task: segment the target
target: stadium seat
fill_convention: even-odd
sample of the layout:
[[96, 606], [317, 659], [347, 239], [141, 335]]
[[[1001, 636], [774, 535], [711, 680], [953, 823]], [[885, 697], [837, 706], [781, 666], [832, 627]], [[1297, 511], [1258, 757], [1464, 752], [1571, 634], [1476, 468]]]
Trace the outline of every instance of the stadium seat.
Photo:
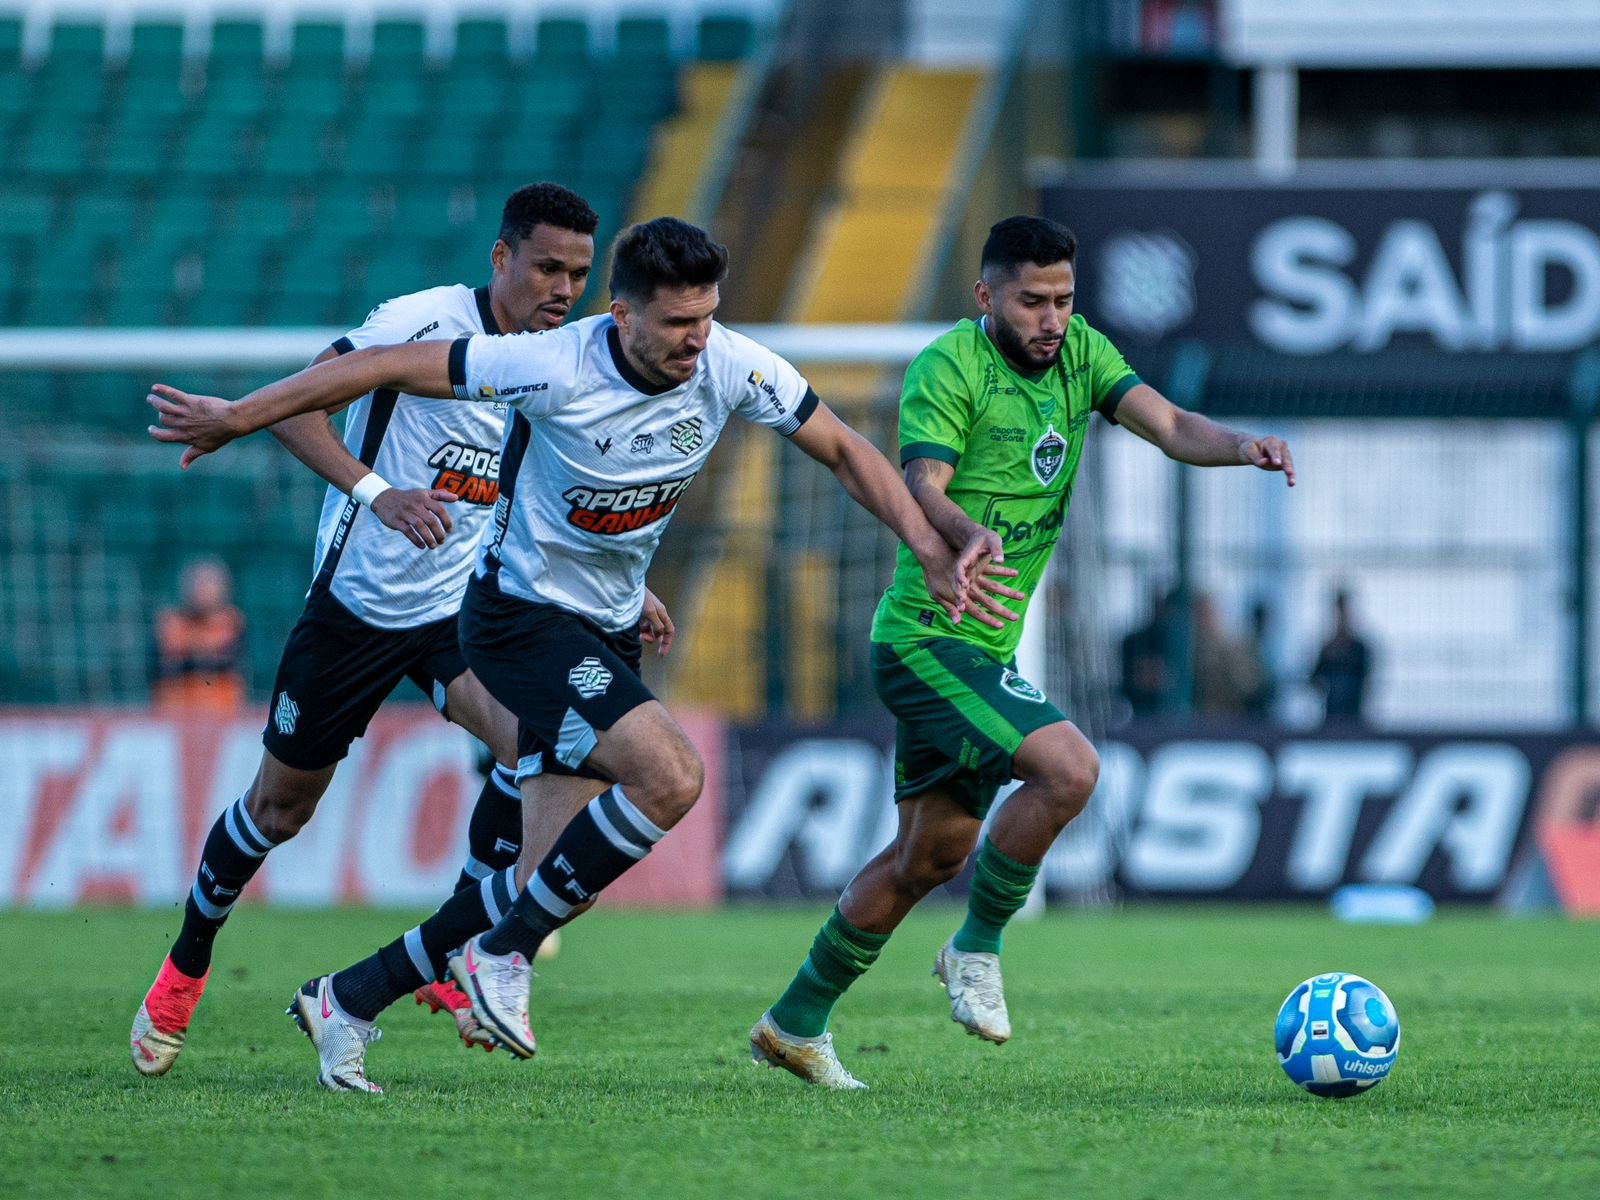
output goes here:
[[291, 195], [271, 188], [262, 187], [249, 190], [236, 196], [218, 227], [218, 231], [230, 239], [248, 239], [259, 242], [275, 242], [285, 238], [300, 227], [301, 220], [298, 208]]
[[266, 108], [265, 80], [259, 71], [237, 70], [230, 68], [227, 63], [213, 59], [208, 68], [206, 86], [198, 101], [208, 111], [253, 118], [261, 114]]
[[[510, 57], [509, 31], [505, 22], [497, 19], [469, 19], [461, 21], [457, 26], [452, 68], [470, 67], [476, 70], [502, 71], [508, 64]], [[0, 50], [0, 61], [3, 61], [3, 50]]]
[[309, 113], [281, 112], [269, 121], [261, 135], [256, 160], [256, 169], [264, 176], [285, 183], [310, 179], [320, 173], [328, 159], [330, 130], [338, 124], [333, 118]]
[[0, 19], [0, 71], [9, 72], [20, 69], [23, 26], [20, 18], [8, 16]]
[[132, 195], [125, 191], [117, 190], [75, 196], [67, 207], [67, 219], [58, 240], [56, 253], [69, 262], [75, 257], [67, 247], [92, 247], [104, 242], [125, 240], [134, 234], [139, 227], [134, 220], [140, 206]]
[[255, 140], [249, 118], [234, 113], [205, 113], [192, 122], [182, 138], [175, 168], [184, 175], [205, 180], [231, 177], [249, 170], [255, 162]]
[[412, 169], [422, 175], [440, 180], [471, 179], [484, 165], [484, 140], [475, 130], [452, 125], [430, 129], [416, 148], [412, 162]]
[[636, 16], [623, 18], [618, 22], [616, 38], [616, 57], [622, 61], [661, 63], [671, 59], [671, 41], [669, 25], [664, 18]]
[[498, 201], [488, 207], [476, 202], [471, 189], [462, 185], [461, 181], [442, 181], [424, 181], [398, 190], [395, 196], [390, 230], [395, 239], [409, 238], [414, 240], [433, 239], [457, 226], [483, 224], [498, 217]]
[[313, 207], [311, 226], [317, 239], [328, 240], [343, 240], [362, 237], [372, 232], [378, 223], [371, 186], [361, 182], [349, 182], [325, 187], [317, 194]]
[[42, 112], [35, 117], [18, 143], [13, 155], [14, 168], [19, 175], [41, 179], [62, 179], [75, 177], [87, 170], [90, 164], [90, 156], [98, 140], [98, 132], [88, 114], [74, 111]]
[[354, 177], [378, 177], [396, 175], [406, 166], [412, 152], [412, 137], [415, 121], [387, 112], [374, 112], [361, 115], [343, 129], [340, 148], [329, 164], [343, 175]]
[[458, 118], [477, 119], [499, 115], [510, 111], [515, 93], [511, 87], [513, 76], [505, 65], [494, 71], [475, 69], [457, 59], [440, 84], [436, 102], [436, 110], [447, 124]]
[[236, 69], [261, 69], [264, 53], [263, 25], [253, 20], [219, 20], [212, 26], [209, 60], [212, 64], [223, 62]]
[[167, 324], [169, 319], [170, 291], [164, 287], [147, 285], [139, 282], [126, 282], [111, 292], [105, 303], [104, 316], [106, 324], [118, 326], [145, 326]]
[[587, 22], [581, 19], [563, 18], [544, 18], [537, 27], [535, 58], [541, 67], [552, 62], [580, 65], [589, 58], [589, 30]]
[[183, 56], [184, 29], [181, 24], [174, 22], [140, 20], [134, 22], [130, 31], [129, 52], [126, 66], [130, 69], [137, 63], [151, 61], [179, 63]]
[[38, 184], [8, 183], [0, 186], [0, 210], [5, 213], [3, 231], [8, 236], [43, 240], [50, 232], [54, 223], [56, 200], [54, 190]]
[[108, 128], [98, 168], [104, 173], [120, 180], [151, 179], [164, 168], [169, 154], [176, 119], [172, 114], [139, 110], [125, 110], [118, 113], [112, 125]]
[[449, 281], [434, 277], [431, 268], [433, 256], [424, 242], [396, 238], [360, 246], [355, 255], [362, 284], [352, 292], [353, 303], [345, 324], [352, 325], [366, 312], [384, 300], [422, 290]]
[[738, 61], [748, 56], [754, 48], [755, 36], [751, 22], [741, 15], [709, 15], [701, 19], [697, 32], [697, 57], [702, 60], [716, 62]]
[[41, 275], [37, 273], [31, 285], [24, 293], [20, 323], [33, 326], [69, 326], [87, 323], [93, 291], [82, 278], [66, 273], [45, 272]]
[[405, 69], [414, 71], [422, 68], [425, 51], [425, 30], [422, 24], [414, 21], [383, 19], [373, 24], [370, 65]]
[[38, 85], [33, 94], [53, 112], [93, 113], [99, 111], [104, 104], [106, 78], [103, 29], [100, 25], [62, 22], [52, 28], [49, 56], [38, 70]]
[[0, 68], [0, 122], [8, 122], [17, 115], [28, 111], [33, 104], [33, 76], [16, 65]]
[[278, 104], [283, 112], [330, 117], [341, 110], [345, 102], [346, 67], [344, 57], [344, 32], [342, 26], [329, 23], [303, 22], [295, 25], [292, 32], [290, 59], [278, 78]]

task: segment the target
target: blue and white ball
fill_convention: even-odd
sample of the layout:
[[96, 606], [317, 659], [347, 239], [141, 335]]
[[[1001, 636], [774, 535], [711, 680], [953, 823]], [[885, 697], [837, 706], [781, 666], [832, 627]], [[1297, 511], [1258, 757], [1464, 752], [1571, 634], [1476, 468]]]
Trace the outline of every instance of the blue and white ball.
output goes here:
[[1281, 1005], [1276, 1021], [1274, 1039], [1280, 1065], [1293, 1082], [1319, 1097], [1342, 1098], [1362, 1094], [1386, 1078], [1395, 1062], [1400, 1042], [1400, 1021], [1393, 1005], [1383, 991], [1369, 981], [1353, 974], [1334, 972], [1316, 976], [1298, 985]]

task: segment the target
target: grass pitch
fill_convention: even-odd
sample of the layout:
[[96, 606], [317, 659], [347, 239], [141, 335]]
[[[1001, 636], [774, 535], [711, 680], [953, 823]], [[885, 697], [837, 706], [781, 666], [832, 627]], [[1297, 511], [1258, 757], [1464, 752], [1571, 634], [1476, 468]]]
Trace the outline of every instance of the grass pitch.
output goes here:
[[[1005, 956], [1014, 1041], [994, 1048], [962, 1034], [928, 973], [934, 951], [958, 918], [952, 908], [916, 913], [841, 1006], [832, 1027], [844, 1061], [872, 1090], [825, 1094], [748, 1062], [745, 1031], [788, 980], [827, 909], [826, 905], [680, 916], [599, 911], [578, 923], [535, 985], [536, 1061], [463, 1050], [446, 1020], [406, 1003], [391, 1010], [367, 1062], [385, 1097], [325, 1093], [315, 1085], [315, 1053], [281, 1011], [298, 982], [367, 952], [405, 927], [407, 913], [240, 911], [221, 938], [213, 978], [180, 1063], [162, 1080], [141, 1079], [128, 1063], [127, 1025], [177, 926], [176, 913], [0, 914], [0, 953], [7, 965], [0, 1046], [0, 1193], [36, 1200], [57, 1196], [328, 1196], [791, 1197], [1323, 1197], [1332, 1189], [1395, 1197], [1600, 1197], [1600, 1053], [1594, 1046], [1600, 983], [1600, 925], [1448, 913], [1420, 929], [1347, 928], [1312, 910], [1145, 909], [1103, 914], [1061, 913], [1012, 929]], [[1402, 1017], [1403, 1043], [1393, 1076], [1365, 1097], [1320, 1101], [1292, 1087], [1275, 1064], [1270, 1033], [1278, 1004], [1297, 981], [1330, 968], [1363, 973], [1388, 991]]]

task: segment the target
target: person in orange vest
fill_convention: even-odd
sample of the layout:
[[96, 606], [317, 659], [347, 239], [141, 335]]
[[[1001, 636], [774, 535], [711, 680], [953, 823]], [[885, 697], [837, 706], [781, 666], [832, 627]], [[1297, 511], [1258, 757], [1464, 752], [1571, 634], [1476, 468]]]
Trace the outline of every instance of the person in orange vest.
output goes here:
[[180, 604], [160, 610], [156, 616], [152, 700], [157, 708], [200, 708], [219, 713], [238, 712], [246, 696], [243, 669], [245, 623], [243, 615], [231, 602], [231, 576], [225, 564], [216, 559], [202, 559], [187, 564], [180, 578]]

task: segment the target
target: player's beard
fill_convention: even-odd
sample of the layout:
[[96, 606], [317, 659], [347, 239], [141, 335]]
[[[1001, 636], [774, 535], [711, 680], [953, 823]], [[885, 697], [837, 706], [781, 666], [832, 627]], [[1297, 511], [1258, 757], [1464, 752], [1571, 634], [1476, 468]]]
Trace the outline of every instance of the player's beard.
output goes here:
[[1037, 372], [1049, 369], [1059, 360], [1062, 345], [1058, 344], [1053, 352], [1044, 354], [1039, 351], [1013, 327], [996, 313], [992, 311], [988, 317], [990, 328], [997, 346], [1005, 357], [1015, 366], [1029, 372]]

